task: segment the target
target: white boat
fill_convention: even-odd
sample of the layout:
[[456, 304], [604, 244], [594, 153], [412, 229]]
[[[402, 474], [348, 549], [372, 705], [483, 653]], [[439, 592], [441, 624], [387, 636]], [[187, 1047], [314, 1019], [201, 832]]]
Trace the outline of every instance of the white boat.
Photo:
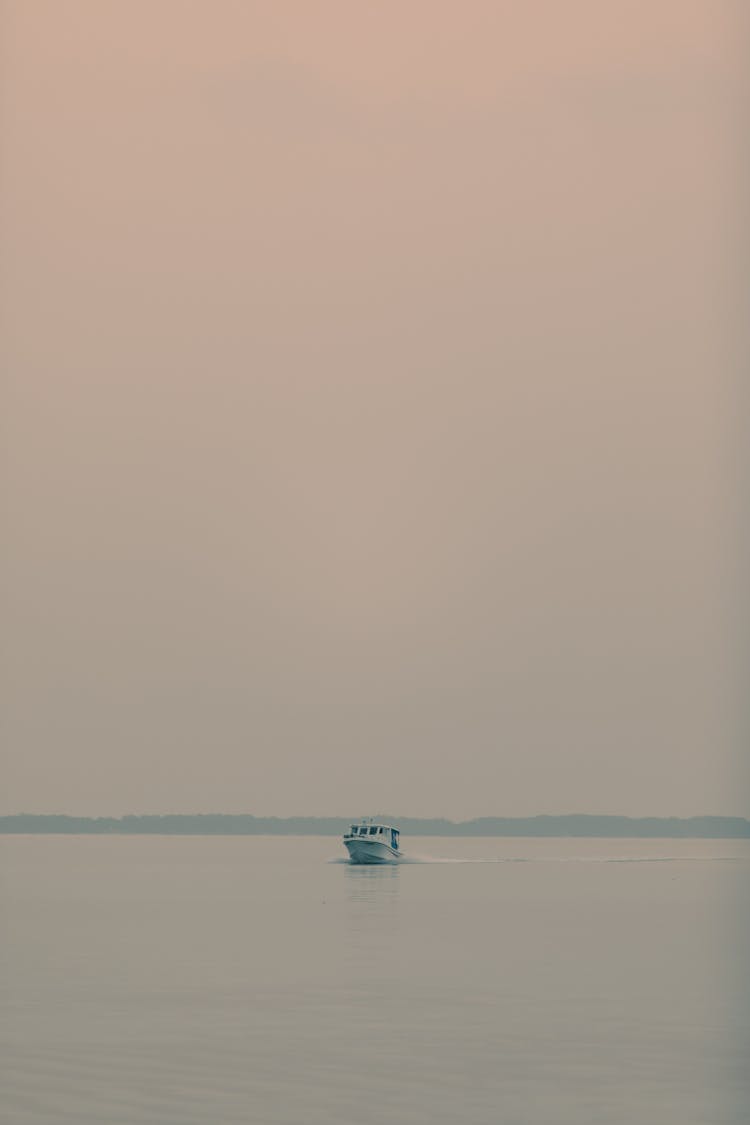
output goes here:
[[343, 838], [343, 842], [349, 854], [351, 862], [355, 864], [380, 864], [397, 862], [402, 854], [399, 850], [399, 840], [400, 830], [392, 826], [378, 823], [371, 818], [364, 818], [359, 822], [353, 824]]

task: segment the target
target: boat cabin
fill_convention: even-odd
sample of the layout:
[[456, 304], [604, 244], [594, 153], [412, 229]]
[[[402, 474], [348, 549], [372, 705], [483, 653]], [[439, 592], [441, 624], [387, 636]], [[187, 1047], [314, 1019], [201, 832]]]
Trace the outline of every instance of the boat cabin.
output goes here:
[[390, 826], [365, 821], [363, 823], [351, 824], [350, 835], [355, 837], [358, 836], [372, 838], [386, 844], [394, 850], [398, 851], [399, 839], [399, 830]]

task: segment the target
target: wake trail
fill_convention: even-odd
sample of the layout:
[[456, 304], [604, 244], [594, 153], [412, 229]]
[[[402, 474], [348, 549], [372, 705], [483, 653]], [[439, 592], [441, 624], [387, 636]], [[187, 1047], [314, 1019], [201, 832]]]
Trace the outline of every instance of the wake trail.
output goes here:
[[350, 866], [374, 866], [437, 865], [474, 865], [530, 863], [535, 864], [555, 863], [566, 864], [621, 864], [710, 863], [735, 862], [740, 858], [736, 856], [662, 856], [640, 857], [634, 856], [612, 857], [566, 857], [554, 856], [512, 857], [439, 857], [423, 855], [405, 855], [386, 864], [356, 864], [346, 857], [334, 857], [327, 861], [332, 864], [342, 864]]

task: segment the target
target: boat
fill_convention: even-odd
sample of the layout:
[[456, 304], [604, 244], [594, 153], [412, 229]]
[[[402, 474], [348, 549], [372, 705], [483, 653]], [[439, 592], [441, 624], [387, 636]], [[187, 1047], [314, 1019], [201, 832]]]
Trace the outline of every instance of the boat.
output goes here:
[[399, 850], [399, 842], [400, 830], [395, 827], [377, 822], [372, 818], [363, 818], [360, 822], [353, 823], [342, 839], [353, 864], [384, 864], [397, 862], [402, 854]]

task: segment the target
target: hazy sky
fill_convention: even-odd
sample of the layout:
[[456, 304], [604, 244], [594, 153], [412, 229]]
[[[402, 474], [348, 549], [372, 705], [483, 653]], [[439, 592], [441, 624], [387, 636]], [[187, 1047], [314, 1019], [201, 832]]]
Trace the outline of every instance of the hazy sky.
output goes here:
[[730, 637], [738, 581], [731, 553], [737, 513], [728, 438], [734, 403], [727, 310], [739, 213], [736, 171], [740, 104], [735, 7], [720, 0], [383, 1], [343, 0], [4, 0], [2, 134], [5, 624], [3, 811], [101, 813], [195, 811], [476, 816], [578, 811], [642, 814], [746, 813]]

